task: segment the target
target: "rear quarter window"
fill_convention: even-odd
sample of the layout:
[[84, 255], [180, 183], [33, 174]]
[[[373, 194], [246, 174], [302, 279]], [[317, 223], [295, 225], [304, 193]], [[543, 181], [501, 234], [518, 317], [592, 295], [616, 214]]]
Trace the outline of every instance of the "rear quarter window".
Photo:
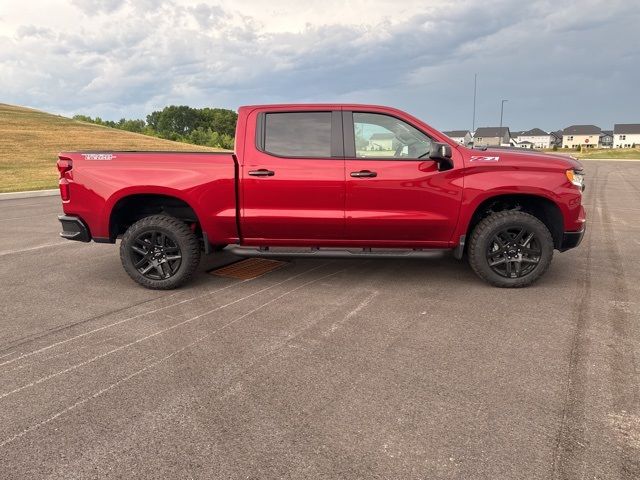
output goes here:
[[313, 157], [324, 158], [331, 157], [331, 112], [288, 112], [284, 113], [265, 113], [264, 151], [278, 156], [291, 157]]

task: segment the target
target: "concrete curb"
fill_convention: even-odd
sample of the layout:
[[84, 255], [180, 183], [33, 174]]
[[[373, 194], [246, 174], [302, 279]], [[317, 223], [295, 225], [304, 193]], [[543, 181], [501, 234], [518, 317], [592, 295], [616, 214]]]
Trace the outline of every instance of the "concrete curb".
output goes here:
[[52, 196], [59, 195], [59, 189], [52, 189], [48, 190], [27, 191], [4, 193], [0, 193], [0, 200], [20, 199], [27, 198], [37, 197]]

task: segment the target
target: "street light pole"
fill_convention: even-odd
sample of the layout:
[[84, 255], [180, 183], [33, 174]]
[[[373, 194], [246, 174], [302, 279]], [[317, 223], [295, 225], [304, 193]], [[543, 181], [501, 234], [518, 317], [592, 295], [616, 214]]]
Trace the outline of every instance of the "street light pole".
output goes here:
[[473, 112], [472, 131], [472, 135], [475, 131], [476, 109], [476, 105], [477, 87], [477, 73], [475, 73], [474, 76], [474, 86], [473, 107]]
[[[504, 103], [509, 101], [507, 99], [503, 99], [502, 98], [501, 103], [500, 123], [499, 135], [502, 135], [501, 129], [502, 130], [503, 117]], [[502, 141], [500, 139], [500, 146]]]

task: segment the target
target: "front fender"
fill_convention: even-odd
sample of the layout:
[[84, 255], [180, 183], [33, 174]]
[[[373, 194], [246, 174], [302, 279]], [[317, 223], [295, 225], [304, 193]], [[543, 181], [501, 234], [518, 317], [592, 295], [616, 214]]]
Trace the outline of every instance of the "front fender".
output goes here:
[[569, 183], [563, 172], [543, 170], [535, 171], [514, 168], [510, 170], [487, 169], [483, 171], [476, 171], [465, 176], [465, 184], [459, 221], [451, 240], [454, 245], [458, 244], [461, 236], [466, 234], [474, 214], [482, 203], [493, 198], [506, 195], [520, 195], [538, 197], [552, 202], [560, 211], [563, 217], [565, 230], [571, 230], [574, 224], [572, 219], [578, 217], [581, 203], [581, 193]]

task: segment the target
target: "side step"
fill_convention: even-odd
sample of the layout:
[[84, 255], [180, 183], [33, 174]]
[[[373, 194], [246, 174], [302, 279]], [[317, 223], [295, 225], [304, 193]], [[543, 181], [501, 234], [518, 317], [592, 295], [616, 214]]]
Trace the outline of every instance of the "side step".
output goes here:
[[308, 258], [312, 257], [333, 258], [377, 258], [392, 259], [415, 258], [427, 258], [431, 259], [440, 257], [445, 253], [451, 252], [451, 249], [377, 249], [365, 248], [361, 249], [313, 248], [293, 248], [271, 247], [253, 247], [231, 246], [225, 250], [235, 255], [244, 257], [280, 258], [285, 257], [290, 258], [295, 257]]

